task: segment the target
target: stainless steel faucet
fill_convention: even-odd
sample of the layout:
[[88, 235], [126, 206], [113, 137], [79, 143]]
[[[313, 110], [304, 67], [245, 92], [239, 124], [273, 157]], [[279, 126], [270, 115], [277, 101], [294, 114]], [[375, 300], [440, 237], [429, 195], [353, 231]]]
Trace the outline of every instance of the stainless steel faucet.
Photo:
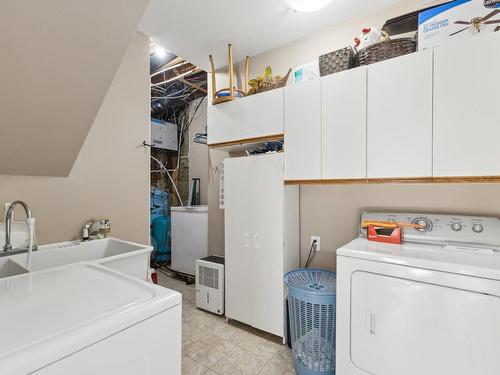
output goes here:
[[8, 252], [12, 251], [11, 238], [12, 215], [15, 208], [18, 204], [22, 206], [26, 213], [27, 218], [32, 218], [32, 214], [29, 206], [25, 202], [21, 201], [16, 201], [11, 203], [7, 211], [5, 218], [5, 243], [3, 248], [4, 252]]

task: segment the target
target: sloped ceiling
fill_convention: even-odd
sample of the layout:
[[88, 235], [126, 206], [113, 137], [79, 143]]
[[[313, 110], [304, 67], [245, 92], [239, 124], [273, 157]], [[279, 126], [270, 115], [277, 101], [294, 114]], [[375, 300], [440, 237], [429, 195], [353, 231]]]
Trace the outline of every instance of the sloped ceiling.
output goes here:
[[147, 6], [149, 0], [42, 0], [2, 0], [0, 6], [0, 174], [51, 176], [65, 176], [69, 174], [102, 102]]
[[140, 29], [151, 37], [153, 41], [209, 72], [208, 54], [214, 54], [217, 68], [227, 66], [227, 43], [233, 43], [235, 61], [241, 61], [246, 55], [253, 56], [327, 28], [361, 18], [403, 0], [334, 0], [322, 10], [311, 13], [300, 13], [292, 11], [283, 0], [218, 0], [214, 1], [204, 0], [151, 0], [140, 26]]

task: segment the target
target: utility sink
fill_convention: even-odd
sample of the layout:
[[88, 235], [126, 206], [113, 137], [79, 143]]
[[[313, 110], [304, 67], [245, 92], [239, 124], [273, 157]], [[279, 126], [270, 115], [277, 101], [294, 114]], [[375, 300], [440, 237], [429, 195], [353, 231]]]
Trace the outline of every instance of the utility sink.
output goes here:
[[[149, 266], [150, 253], [153, 247], [133, 243], [112, 238], [105, 238], [107, 239], [94, 240], [86, 242], [75, 241], [39, 246], [37, 251], [32, 253], [29, 267], [29, 271], [37, 271], [64, 265], [88, 261], [93, 261], [97, 263], [110, 268], [142, 279], [146, 279]], [[27, 254], [20, 254], [7, 258], [20, 265], [26, 264]], [[0, 272], [0, 277], [4, 277]]]
[[28, 270], [9, 258], [0, 258], [0, 278], [2, 278], [14, 276], [21, 274], [28, 273], [29, 271]]

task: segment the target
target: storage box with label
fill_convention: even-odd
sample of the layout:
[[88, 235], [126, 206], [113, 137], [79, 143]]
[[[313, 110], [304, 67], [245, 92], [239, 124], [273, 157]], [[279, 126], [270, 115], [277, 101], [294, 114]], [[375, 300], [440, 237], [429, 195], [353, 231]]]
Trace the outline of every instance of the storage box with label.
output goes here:
[[424, 11], [419, 14], [418, 45], [419, 50], [435, 47], [446, 43], [450, 40], [473, 37], [483, 33], [500, 32], [500, 0], [457, 0]]

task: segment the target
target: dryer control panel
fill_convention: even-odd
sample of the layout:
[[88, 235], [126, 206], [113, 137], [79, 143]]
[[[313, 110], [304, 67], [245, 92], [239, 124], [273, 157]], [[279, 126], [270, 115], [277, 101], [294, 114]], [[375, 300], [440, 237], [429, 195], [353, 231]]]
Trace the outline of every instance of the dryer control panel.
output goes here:
[[[458, 245], [491, 246], [500, 247], [500, 219], [493, 217], [458, 215], [435, 214], [423, 213], [400, 213], [378, 212], [364, 212], [362, 216], [361, 222], [372, 221], [392, 222], [404, 224], [418, 224], [418, 227], [412, 228], [404, 227], [403, 236], [403, 241], [408, 242], [449, 245]], [[366, 230], [360, 227], [360, 234], [366, 237]]]

